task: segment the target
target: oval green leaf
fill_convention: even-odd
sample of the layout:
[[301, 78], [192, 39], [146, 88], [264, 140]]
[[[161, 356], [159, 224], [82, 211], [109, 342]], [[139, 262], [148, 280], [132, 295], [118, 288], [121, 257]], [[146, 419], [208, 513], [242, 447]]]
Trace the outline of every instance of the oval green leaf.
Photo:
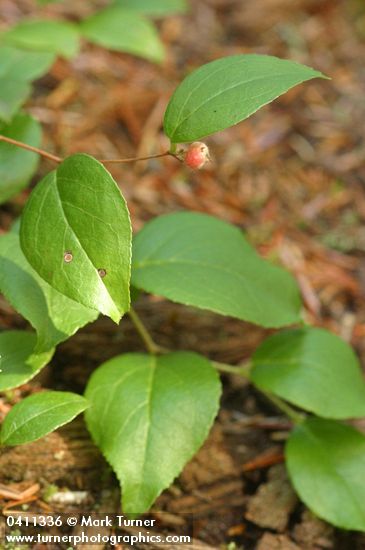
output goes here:
[[250, 374], [252, 382], [260, 389], [271, 392], [280, 397], [304, 409], [326, 418], [342, 419], [365, 416], [365, 381], [357, 358], [351, 347], [339, 337], [323, 329], [308, 327], [276, 334], [268, 338], [255, 352], [252, 359], [253, 367]]
[[123, 197], [116, 183], [102, 164], [88, 155], [76, 154], [66, 159], [56, 170], [47, 175], [34, 189], [27, 203], [22, 216], [20, 234], [21, 247], [28, 261], [38, 274], [56, 290], [73, 300], [111, 317], [115, 322], [119, 322], [122, 315], [129, 309], [130, 301], [129, 293], [131, 252], [131, 228], [128, 210]]
[[85, 393], [91, 407], [86, 411], [86, 422], [91, 435], [113, 468], [122, 485], [123, 511], [129, 514], [138, 514], [148, 510], [161, 491], [170, 485], [173, 480], [202, 444], [207, 436], [218, 410], [221, 389], [218, 375], [208, 360], [194, 353], [179, 352], [158, 357], [135, 353], [117, 357], [105, 363], [93, 373]]
[[98, 312], [93, 309], [89, 309], [60, 293], [53, 288], [40, 277], [29, 264], [20, 247], [18, 233], [12, 232], [5, 235], [0, 236], [0, 290], [11, 304], [24, 318], [28, 320], [37, 332], [38, 339], [35, 350], [39, 352], [48, 350], [70, 337], [81, 327], [97, 318]]
[[11, 446], [18, 445], [34, 441], [44, 436], [74, 419], [79, 414], [85, 410], [88, 406], [87, 400], [81, 396], [70, 392], [46, 391], [27, 397], [15, 405], [6, 416], [1, 428], [0, 437], [0, 441], [2, 445]]
[[167, 298], [173, 301], [213, 311], [223, 315], [227, 315], [268, 327], [284, 326], [299, 321], [301, 304], [297, 285], [290, 274], [260, 258], [246, 240], [240, 230], [229, 224], [213, 217], [197, 213], [184, 212], [175, 214], [161, 216], [146, 224], [134, 240], [133, 253], [132, 284], [138, 288]]
[[30, 20], [21, 22], [2, 35], [2, 38], [6, 44], [22, 48], [56, 54], [60, 55], [66, 58], [71, 58], [78, 54], [79, 46], [79, 36], [78, 27], [68, 22], [49, 20]]
[[365, 439], [364, 435], [353, 428], [342, 424], [338, 422], [316, 418], [310, 418], [296, 428], [291, 434], [286, 447], [286, 460], [290, 477], [296, 491], [305, 504], [319, 517], [341, 528], [364, 531], [365, 527]]
[[127, 8], [153, 17], [161, 17], [175, 13], [183, 13], [187, 11], [188, 7], [185, 0], [154, 0], [152, 3], [151, 0], [116, 0], [115, 4], [123, 8]]
[[27, 81], [19, 79], [8, 79], [7, 76], [0, 76], [0, 121], [4, 121], [10, 123], [12, 118], [27, 99], [31, 93], [32, 89], [30, 84]]
[[40, 353], [34, 353], [34, 349], [37, 342], [36, 334], [24, 331], [6, 331], [0, 333], [0, 391], [6, 391], [17, 387], [27, 382], [35, 376], [50, 360], [55, 350], [53, 349]]
[[303, 65], [291, 61], [269, 56], [250, 54], [242, 54], [219, 59], [202, 66], [186, 77], [173, 94], [166, 111], [164, 121], [164, 131], [173, 144], [193, 141], [227, 128], [247, 118], [254, 113], [261, 107], [269, 103], [299, 83], [318, 77], [325, 78], [321, 73]]
[[55, 54], [48, 52], [35, 52], [16, 48], [9, 46], [2, 46], [0, 49], [0, 77], [6, 76], [7, 79], [14, 80], [32, 81], [46, 74], [52, 65], [55, 59]]
[[[16, 194], [27, 185], [37, 168], [39, 158], [37, 154], [19, 148], [6, 142], [0, 141], [0, 204], [6, 201]], [[39, 147], [41, 140], [41, 129], [39, 123], [33, 119], [29, 114], [18, 113], [9, 124], [4, 124], [0, 123], [0, 134], [7, 137], [17, 140], [32, 146]]]
[[165, 55], [163, 45], [153, 24], [136, 12], [132, 10], [126, 10], [117, 6], [112, 6], [91, 16], [82, 22], [81, 27], [82, 34], [90, 41], [107, 48], [118, 51], [130, 53], [158, 63], [162, 61]]

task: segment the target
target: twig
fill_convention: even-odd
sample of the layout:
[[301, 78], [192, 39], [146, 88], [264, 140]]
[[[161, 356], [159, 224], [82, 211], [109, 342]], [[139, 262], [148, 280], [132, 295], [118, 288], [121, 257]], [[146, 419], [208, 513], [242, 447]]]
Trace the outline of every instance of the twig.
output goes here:
[[[255, 386], [256, 389], [261, 393], [273, 404], [287, 416], [296, 424], [301, 423], [305, 419], [305, 415], [297, 411], [287, 403], [278, 397], [259, 388]], [[236, 374], [250, 380], [250, 372], [251, 366], [250, 362], [244, 363], [243, 365], [235, 367], [235, 366], [224, 364], [226, 363], [213, 362], [213, 366], [219, 371], [228, 373], [232, 374]]]
[[[36, 153], [45, 158], [52, 161], [57, 163], [61, 163], [64, 159], [39, 148], [35, 147], [0, 134], [0, 141], [2, 141], [23, 149]], [[117, 164], [134, 162], [147, 160], [169, 156], [173, 157], [181, 162], [181, 158], [172, 151], [165, 151], [167, 152], [152, 155], [144, 157], [137, 157], [114, 159], [102, 159], [98, 161], [104, 164], [111, 163]]]
[[2, 141], [18, 147], [38, 154], [45, 158], [54, 162], [61, 163], [63, 159], [62, 158], [47, 152], [43, 150], [13, 139], [6, 136], [0, 135], [0, 141]]
[[128, 313], [132, 322], [144, 343], [148, 352], [154, 355], [160, 354], [166, 352], [167, 350], [155, 343], [152, 337], [142, 321], [136, 311], [131, 307]]
[[116, 164], [133, 162], [142, 161], [169, 156], [174, 156], [172, 157], [177, 158], [176, 155], [172, 154], [170, 151], [166, 151], [166, 152], [143, 157], [133, 157], [121, 159], [100, 159], [99, 162], [104, 163], [114, 163]]
[[248, 472], [260, 469], [266, 468], [275, 464], [284, 462], [285, 458], [283, 453], [277, 451], [269, 450], [257, 456], [251, 460], [243, 464], [242, 469], [243, 472]]
[[264, 391], [258, 388], [256, 388], [274, 405], [293, 421], [294, 424], [298, 424], [302, 423], [305, 418], [305, 415], [297, 411], [293, 408], [287, 403], [278, 397], [270, 393]]
[[237, 366], [229, 365], [225, 363], [215, 362], [213, 362], [213, 366], [218, 370], [225, 373], [234, 374], [241, 376], [245, 378], [249, 379], [249, 373], [251, 366], [250, 362], [249, 361], [247, 362]]

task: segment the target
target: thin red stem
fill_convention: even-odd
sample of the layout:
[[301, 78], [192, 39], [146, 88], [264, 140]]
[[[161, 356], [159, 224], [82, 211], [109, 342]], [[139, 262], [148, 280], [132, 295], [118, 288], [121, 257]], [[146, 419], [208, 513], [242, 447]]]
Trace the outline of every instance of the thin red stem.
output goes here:
[[168, 151], [166, 151], [166, 152], [158, 154], [156, 154], [144, 157], [133, 157], [122, 159], [103, 159], [99, 160], [99, 162], [104, 163], [125, 163], [139, 161], [143, 161], [151, 159], [165, 157], [165, 156], [169, 156], [172, 154]]
[[[26, 150], [36, 153], [45, 158], [52, 161], [60, 164], [63, 160], [62, 158], [47, 152], [41, 149], [24, 143], [0, 134], [0, 142], [2, 141]], [[103, 163], [125, 163], [148, 160], [156, 158], [161, 158], [167, 156], [172, 156], [178, 160], [182, 160], [172, 152], [166, 151], [167, 152], [152, 155], [144, 157], [136, 157], [121, 159], [101, 159], [100, 162]]]
[[47, 159], [58, 163], [62, 162], [63, 159], [57, 156], [38, 148], [13, 139], [6, 136], [0, 135], [0, 141], [2, 141], [10, 144], [24, 149], [38, 154]]

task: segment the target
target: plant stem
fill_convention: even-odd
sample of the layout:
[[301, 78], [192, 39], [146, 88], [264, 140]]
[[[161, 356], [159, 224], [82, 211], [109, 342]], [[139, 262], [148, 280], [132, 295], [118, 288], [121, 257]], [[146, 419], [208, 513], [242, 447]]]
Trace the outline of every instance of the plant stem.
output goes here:
[[259, 391], [274, 405], [293, 421], [294, 424], [300, 424], [305, 418], [304, 414], [297, 411], [293, 408], [287, 403], [280, 398], [268, 392], [263, 391], [256, 387], [255, 388]]
[[148, 330], [144, 324], [135, 310], [131, 307], [128, 313], [133, 324], [140, 336], [145, 345], [148, 352], [154, 355], [162, 353], [166, 350], [155, 343]]
[[[255, 386], [255, 389], [262, 393], [266, 398], [268, 400], [293, 421], [293, 423], [298, 424], [302, 422], [305, 417], [305, 415], [297, 411], [293, 408], [287, 403], [280, 398]], [[219, 371], [238, 375], [250, 380], [250, 371], [251, 365], [249, 361], [238, 366], [234, 366], [223, 363], [217, 362], [213, 362], [213, 366]]]
[[[2, 141], [23, 149], [36, 153], [45, 158], [54, 162], [59, 163], [63, 162], [63, 158], [59, 157], [39, 148], [35, 147], [0, 134], [0, 142]], [[147, 156], [145, 157], [136, 157], [116, 159], [102, 159], [98, 161], [104, 164], [109, 163], [113, 163], [117, 164], [133, 162], [142, 161], [169, 156], [173, 157], [180, 161], [181, 159], [176, 155], [173, 152], [167, 151], [166, 152]]]
[[38, 148], [13, 139], [6, 136], [0, 135], [0, 141], [2, 141], [18, 147], [38, 154], [45, 158], [54, 162], [60, 163], [63, 159], [57, 156]]
[[245, 378], [249, 379], [249, 371], [251, 367], [249, 360], [248, 362], [242, 364], [237, 366], [229, 365], [225, 363], [215, 362], [213, 362], [213, 366], [218, 370], [222, 372], [239, 375]]
[[151, 159], [159, 158], [169, 156], [176, 156], [167, 151], [166, 152], [158, 154], [156, 154], [144, 157], [133, 157], [121, 159], [103, 159], [99, 160], [99, 162], [104, 163], [126, 163], [139, 161], [143, 161]]

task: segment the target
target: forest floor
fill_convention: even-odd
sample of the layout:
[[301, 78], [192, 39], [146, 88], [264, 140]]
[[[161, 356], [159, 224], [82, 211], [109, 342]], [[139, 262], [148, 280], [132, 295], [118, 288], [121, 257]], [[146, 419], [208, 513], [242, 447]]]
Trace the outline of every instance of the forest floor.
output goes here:
[[[295, 275], [301, 287], [307, 322], [328, 328], [350, 342], [365, 361], [365, 194], [365, 100], [365, 8], [362, 0], [202, 0], [191, 2], [190, 14], [163, 19], [157, 23], [169, 56], [162, 66], [86, 44], [77, 58], [71, 61], [57, 60], [50, 73], [35, 84], [34, 95], [26, 108], [44, 125], [44, 148], [61, 156], [83, 151], [100, 158], [143, 156], [163, 151], [169, 146], [160, 126], [167, 101], [177, 84], [190, 70], [220, 56], [252, 52], [294, 59], [322, 71], [333, 80], [315, 80], [298, 87], [238, 126], [207, 139], [213, 159], [208, 168], [193, 174], [172, 158], [109, 167], [127, 199], [135, 231], [155, 215], [185, 209], [209, 213], [240, 226], [262, 255], [285, 266]], [[202, 547], [254, 550], [365, 550], [365, 535], [340, 531], [313, 517], [299, 502], [289, 485], [283, 463], [283, 447], [290, 424], [246, 383], [230, 375], [224, 377], [222, 409], [206, 444], [154, 506], [160, 532], [191, 533]], [[67, 510], [117, 512], [119, 495], [118, 483], [89, 437], [80, 419], [35, 443], [3, 451], [0, 455], [0, 483], [19, 494], [14, 509], [27, 502], [31, 511], [63, 512], [65, 505], [53, 497], [64, 489], [85, 500], [67, 506]], [[268, 332], [255, 326], [167, 302], [159, 298], [142, 296], [135, 305], [158, 343], [169, 348], [195, 350], [215, 360], [234, 364], [247, 359]], [[118, 327], [103, 317], [58, 347], [50, 366], [35, 380], [0, 399], [0, 415], [4, 415], [21, 397], [44, 388], [82, 391], [90, 372], [114, 354], [144, 349], [127, 318]], [[1, 0], [0, 21], [2, 29], [27, 15], [65, 16], [73, 20], [91, 12], [91, 2], [70, 0], [40, 9], [30, 0]], [[22, 209], [29, 193], [28, 189], [0, 208], [0, 232], [6, 231]], [[0, 330], [27, 327], [23, 319], [0, 297]], [[52, 167], [43, 159], [34, 183]], [[9, 498], [0, 499], [1, 509], [9, 505]], [[43, 545], [34, 548], [48, 550], [53, 546]]]

